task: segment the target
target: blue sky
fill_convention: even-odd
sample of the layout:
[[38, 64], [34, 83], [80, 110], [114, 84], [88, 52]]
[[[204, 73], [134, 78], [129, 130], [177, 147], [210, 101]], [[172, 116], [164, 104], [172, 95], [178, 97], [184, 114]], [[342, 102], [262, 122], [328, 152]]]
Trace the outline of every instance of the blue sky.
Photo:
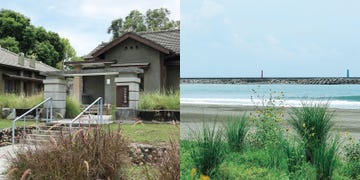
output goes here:
[[181, 77], [259, 77], [262, 69], [265, 77], [285, 77], [290, 76], [297, 77], [346, 76], [346, 69], [350, 69], [350, 76], [360, 76], [360, 1], [354, 0], [319, 0], [315, 1], [307, 0], [225, 0], [200, 0], [196, 1], [188, 0], [181, 0]]
[[23, 14], [31, 19], [32, 23], [36, 26], [42, 26], [46, 29], [56, 32], [61, 36], [69, 39], [72, 45], [80, 56], [87, 54], [99, 44], [103, 41], [110, 41], [111, 35], [107, 33], [107, 29], [110, 25], [112, 20], [122, 17], [123, 19], [132, 10], [136, 9], [143, 13], [144, 13], [149, 9], [153, 9], [163, 7], [168, 9], [171, 13], [170, 18], [174, 20], [180, 20], [180, 0], [139, 0], [135, 1], [123, 0], [1, 0], [0, 8], [14, 10]]

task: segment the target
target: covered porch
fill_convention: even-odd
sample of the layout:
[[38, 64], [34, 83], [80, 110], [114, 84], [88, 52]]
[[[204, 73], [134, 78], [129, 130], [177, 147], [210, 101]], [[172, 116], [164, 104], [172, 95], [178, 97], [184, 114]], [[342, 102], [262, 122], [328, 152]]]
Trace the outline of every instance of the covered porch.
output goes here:
[[[48, 79], [54, 78], [61, 79], [65, 83], [65, 78], [73, 78], [73, 96], [77, 98], [82, 104], [90, 104], [99, 97], [102, 97], [104, 105], [110, 107], [116, 107], [117, 111], [117, 118], [127, 119], [136, 116], [135, 110], [138, 108], [139, 94], [139, 85], [141, 81], [139, 75], [143, 74], [143, 70], [135, 67], [117, 67], [115, 68], [93, 69], [77, 69], [69, 71], [51, 73]], [[60, 97], [62, 102], [66, 100], [66, 88], [53, 88], [51, 92], [47, 91], [45, 96], [55, 96], [61, 91], [65, 95]], [[65, 105], [62, 109], [66, 109]]]

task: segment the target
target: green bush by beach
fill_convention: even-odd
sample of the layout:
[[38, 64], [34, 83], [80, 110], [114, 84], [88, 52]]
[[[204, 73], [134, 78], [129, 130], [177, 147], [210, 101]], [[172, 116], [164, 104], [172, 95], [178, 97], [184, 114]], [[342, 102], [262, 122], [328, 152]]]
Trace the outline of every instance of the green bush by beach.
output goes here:
[[0, 107], [5, 108], [29, 108], [33, 107], [44, 100], [43, 94], [39, 94], [30, 96], [19, 95], [15, 94], [0, 94]]
[[[290, 112], [290, 120], [284, 118], [284, 107], [277, 107], [274, 102], [269, 104], [263, 103], [266, 105], [257, 108], [256, 113], [250, 115], [249, 121], [249, 126], [250, 130], [246, 133], [245, 140], [243, 134], [247, 131], [238, 130], [242, 135], [237, 136], [234, 130], [227, 132], [222, 130], [222, 126], [206, 126], [213, 127], [211, 131], [197, 131], [201, 138], [193, 138], [181, 140], [181, 179], [225, 179], [318, 179], [322, 180], [335, 179], [355, 179], [359, 177], [360, 158], [360, 142], [357, 144], [352, 143], [345, 147], [345, 157], [341, 156], [340, 152], [340, 140], [338, 136], [331, 136], [330, 131], [334, 124], [332, 118], [334, 113], [329, 111], [326, 103], [304, 103], [302, 107], [295, 108]], [[209, 162], [218, 162], [211, 169], [216, 169], [212, 171], [204, 171], [203, 168]], [[220, 137], [224, 135], [224, 138], [216, 138], [217, 146], [212, 147], [198, 142], [213, 142], [215, 137]], [[234, 121], [228, 121], [224, 124], [227, 129], [235, 128], [236, 126]], [[242, 151], [228, 151], [234, 148], [234, 144], [242, 147]], [[237, 143], [230, 143], [226, 145], [229, 136], [237, 140]], [[232, 118], [235, 119], [240, 126], [243, 117]], [[211, 154], [220, 154], [220, 160], [218, 160]], [[203, 132], [210, 132], [214, 135], [211, 136]]]
[[75, 118], [79, 113], [80, 115], [81, 109], [81, 104], [76, 98], [71, 96], [67, 96], [66, 101], [66, 112], [65, 117], [68, 118]]
[[180, 92], [181, 91], [177, 90], [175, 91], [159, 92], [147, 92], [149, 93], [143, 92], [141, 93], [139, 99], [139, 109], [144, 110], [179, 110], [180, 108]]

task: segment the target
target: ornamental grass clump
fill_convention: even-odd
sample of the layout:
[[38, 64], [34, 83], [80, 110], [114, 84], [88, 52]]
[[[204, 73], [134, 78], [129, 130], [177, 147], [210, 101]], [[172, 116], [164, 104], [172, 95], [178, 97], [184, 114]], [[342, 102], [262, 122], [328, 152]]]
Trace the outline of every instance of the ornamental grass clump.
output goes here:
[[43, 94], [38, 94], [30, 96], [21, 95], [13, 94], [1, 94], [0, 97], [0, 107], [11, 108], [31, 108], [33, 107], [44, 100]]
[[113, 131], [108, 128], [92, 128], [87, 130], [83, 129], [76, 131], [71, 135], [64, 135], [57, 139], [52, 138], [49, 142], [43, 145], [31, 146], [22, 149], [16, 152], [14, 156], [10, 158], [10, 169], [8, 175], [11, 179], [20, 179], [27, 172], [26, 179], [127, 179], [127, 176], [124, 172], [128, 166], [129, 162], [129, 148], [128, 143], [122, 134], [121, 130]]
[[179, 110], [180, 108], [180, 91], [178, 90], [176, 91], [170, 90], [166, 92], [150, 92], [146, 93], [144, 92], [140, 94], [139, 101], [139, 109], [146, 110]]
[[216, 128], [216, 122], [212, 126], [204, 123], [202, 129], [198, 131], [193, 131], [192, 134], [193, 142], [191, 145], [190, 156], [193, 162], [196, 172], [200, 172], [204, 177], [211, 177], [216, 176], [219, 166], [225, 158], [226, 150], [225, 144], [223, 141], [223, 132], [220, 128]]
[[305, 145], [306, 161], [314, 164], [314, 153], [315, 149], [325, 145], [328, 138], [330, 130], [333, 128], [334, 124], [332, 121], [333, 113], [328, 111], [328, 103], [306, 103], [302, 102], [302, 107], [297, 108], [293, 108], [290, 117], [291, 117], [289, 122], [292, 127], [301, 138]]
[[81, 109], [81, 104], [75, 97], [71, 96], [67, 96], [66, 99], [66, 112], [65, 117], [70, 118], [75, 118], [79, 113], [80, 115]]
[[233, 117], [229, 117], [226, 123], [225, 128], [225, 134], [228, 145], [230, 150], [234, 152], [240, 152], [244, 149], [245, 143], [245, 139], [246, 135], [249, 130], [249, 117], [247, 116], [237, 117], [239, 116], [235, 116]]

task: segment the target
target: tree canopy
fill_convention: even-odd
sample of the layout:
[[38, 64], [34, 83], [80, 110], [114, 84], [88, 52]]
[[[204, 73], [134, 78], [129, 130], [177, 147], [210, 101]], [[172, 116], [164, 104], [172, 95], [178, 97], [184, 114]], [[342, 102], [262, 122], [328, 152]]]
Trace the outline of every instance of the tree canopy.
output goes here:
[[15, 53], [23, 52], [27, 57], [34, 56], [39, 60], [49, 65], [54, 67], [62, 61], [69, 58], [77, 59], [75, 50], [71, 46], [68, 39], [60, 37], [57, 33], [48, 31], [42, 27], [36, 27], [31, 24], [31, 20], [25, 16], [17, 12], [10, 10], [4, 9], [0, 9], [0, 45], [5, 48]]
[[159, 9], [148, 10], [144, 16], [141, 12], [137, 10], [133, 10], [124, 18], [126, 19], [121, 18], [113, 20], [111, 24], [108, 29], [108, 33], [112, 33], [114, 39], [119, 37], [123, 33], [132, 31], [134, 32], [147, 31], [151, 31], [166, 30], [180, 27], [180, 21], [169, 20], [170, 11], [165, 8], [161, 8]]

